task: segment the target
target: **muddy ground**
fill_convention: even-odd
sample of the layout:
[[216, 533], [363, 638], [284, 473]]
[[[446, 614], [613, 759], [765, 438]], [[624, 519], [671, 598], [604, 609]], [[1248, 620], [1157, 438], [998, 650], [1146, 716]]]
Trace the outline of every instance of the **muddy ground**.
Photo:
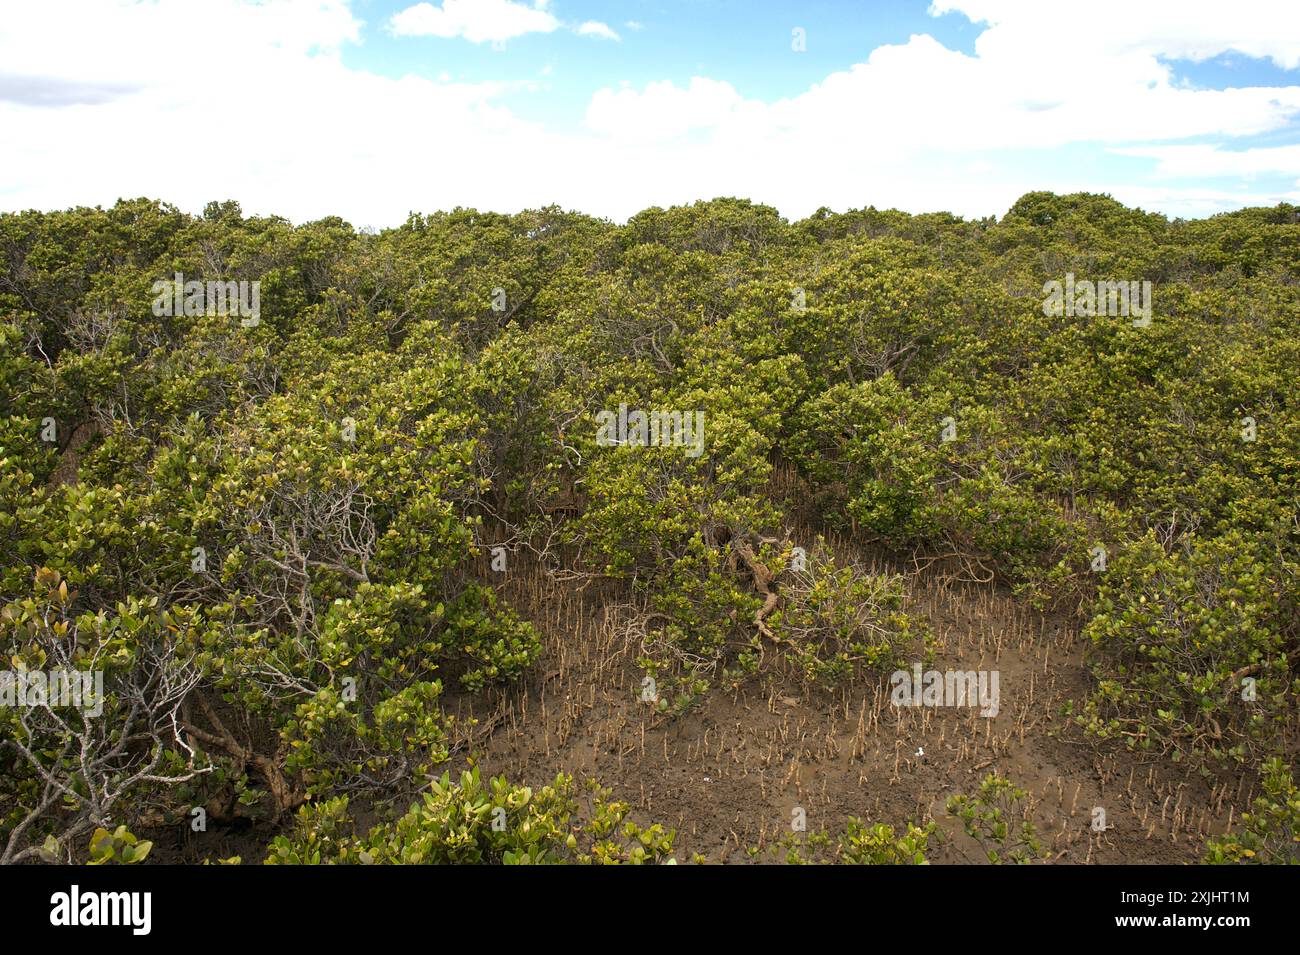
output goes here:
[[[606, 593], [552, 580], [541, 568], [519, 559], [502, 587], [504, 595], [545, 632], [545, 655], [524, 687], [490, 697], [448, 699], [463, 719], [478, 719], [482, 732], [477, 759], [482, 771], [534, 786], [545, 785], [562, 769], [580, 779], [595, 778], [632, 806], [635, 819], [676, 828], [675, 857], [721, 863], [780, 862], [801, 808], [808, 832], [842, 833], [849, 816], [899, 827], [907, 821], [936, 823], [943, 837], [930, 843], [932, 863], [986, 862], [980, 847], [944, 809], [949, 795], [974, 792], [983, 776], [995, 771], [1028, 792], [1025, 816], [1035, 824], [1049, 861], [1061, 863], [1190, 863], [1199, 860], [1206, 834], [1221, 832], [1253, 796], [1253, 777], [1204, 777], [1173, 762], [1132, 754], [1119, 745], [1089, 740], [1060, 712], [1063, 702], [1084, 700], [1091, 685], [1078, 628], [1067, 616], [1038, 614], [997, 586], [959, 582], [951, 571], [932, 569], [910, 575], [911, 609], [929, 621], [935, 640], [933, 668], [1000, 671], [1000, 711], [990, 719], [974, 708], [894, 706], [887, 678], [827, 690], [808, 685], [797, 673], [770, 663], [734, 690], [712, 690], [695, 709], [679, 715], [663, 715], [642, 700], [638, 640], [628, 635], [620, 603]], [[1105, 810], [1105, 831], [1093, 828], [1096, 808]]]

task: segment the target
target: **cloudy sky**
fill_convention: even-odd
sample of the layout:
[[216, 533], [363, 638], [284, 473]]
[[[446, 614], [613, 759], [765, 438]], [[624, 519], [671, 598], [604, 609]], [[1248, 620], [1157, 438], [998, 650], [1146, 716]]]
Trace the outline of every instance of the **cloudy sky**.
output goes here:
[[1029, 189], [1106, 191], [1128, 204], [1188, 217], [1300, 198], [1300, 1], [1284, 0], [581, 0], [0, 0], [0, 211], [111, 204], [120, 197], [152, 196], [196, 212], [210, 199], [238, 199], [248, 213], [277, 213], [299, 222], [333, 214], [374, 227], [400, 224], [407, 214], [461, 206], [510, 211], [552, 203], [619, 220], [645, 207], [732, 194], [771, 204], [789, 217], [866, 206], [998, 216]]

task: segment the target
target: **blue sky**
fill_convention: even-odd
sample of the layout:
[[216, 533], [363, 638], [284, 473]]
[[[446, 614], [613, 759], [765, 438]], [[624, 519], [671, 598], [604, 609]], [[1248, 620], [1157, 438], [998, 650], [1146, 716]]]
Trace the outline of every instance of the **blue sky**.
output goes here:
[[[913, 33], [929, 33], [951, 48], [971, 52], [979, 29], [961, 14], [928, 15], [928, 0], [880, 0], [874, 3], [826, 0], [798, 3], [757, 0], [652, 0], [558, 2], [549, 5], [571, 23], [604, 22], [620, 37], [616, 42], [600, 42], [563, 30], [523, 35], [500, 45], [471, 43], [459, 38], [393, 36], [390, 18], [413, 4], [404, 0], [368, 0], [354, 7], [363, 20], [362, 43], [343, 49], [346, 64], [396, 77], [407, 72], [434, 78], [445, 72], [458, 81], [533, 80], [549, 67], [545, 95], [516, 95], [511, 102], [523, 115], [552, 122], [579, 125], [591, 93], [600, 86], [626, 83], [637, 86], [665, 79], [686, 81], [695, 75], [729, 79], [743, 95], [769, 100], [796, 95], [835, 71], [847, 69], [881, 44], [905, 43]], [[803, 55], [790, 56], [793, 28], [802, 27], [809, 41]]]
[[[1087, 189], [1172, 215], [1199, 216], [1251, 204], [1300, 201], [1300, 5], [1291, 0], [919, 0], [748, 0], [118, 0], [49, 0], [21, 8], [0, 22], [0, 134], [9, 158], [0, 172], [0, 208], [52, 208], [148, 194], [194, 209], [213, 198], [238, 198], [250, 211], [282, 213], [298, 221], [332, 213], [377, 226], [399, 223], [408, 212], [467, 205], [511, 211], [552, 202], [620, 220], [644, 207], [731, 194], [771, 203], [789, 216], [868, 205], [998, 216], [1025, 191]], [[166, 129], [189, 148], [149, 149], [150, 132]], [[215, 141], [198, 130], [226, 129]]]

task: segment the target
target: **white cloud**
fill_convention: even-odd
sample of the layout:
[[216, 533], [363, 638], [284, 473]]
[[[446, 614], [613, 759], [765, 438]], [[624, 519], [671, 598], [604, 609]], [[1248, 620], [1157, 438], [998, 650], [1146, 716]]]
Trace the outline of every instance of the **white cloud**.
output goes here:
[[[729, 83], [696, 77], [683, 89], [668, 81], [651, 83], [641, 92], [627, 88], [617, 90], [601, 89], [595, 93], [587, 111], [587, 125], [592, 129], [615, 139], [634, 142], [667, 142], [697, 129], [720, 129], [735, 118], [744, 105], [743, 99]], [[752, 103], [753, 108], [764, 109], [760, 103]]]
[[901, 148], [948, 151], [1048, 147], [1071, 142], [1131, 142], [1173, 139], [1210, 134], [1244, 136], [1282, 128], [1300, 113], [1300, 87], [1196, 90], [1174, 86], [1168, 77], [1107, 63], [1084, 71], [1056, 70], [1065, 76], [1028, 84], [1020, 63], [965, 55], [948, 49], [927, 35], [918, 35], [905, 44], [876, 48], [865, 63], [833, 74], [801, 95], [769, 104], [754, 101], [743, 110], [731, 85], [694, 77], [684, 89], [671, 82], [650, 83], [641, 92], [602, 90], [595, 95], [587, 119], [594, 128], [609, 131], [608, 102], [617, 100], [617, 125], [645, 139], [679, 135], [683, 110], [696, 122], [703, 115], [721, 137], [741, 131], [772, 137], [791, 136], [859, 145], [877, 153], [882, 136]]
[[[399, 224], [408, 213], [465, 205], [507, 211], [553, 203], [619, 219], [647, 207], [731, 194], [773, 204], [788, 216], [870, 204], [973, 215], [999, 214], [1030, 189], [1109, 191], [1122, 201], [1185, 216], [1300, 197], [1205, 177], [1300, 176], [1299, 146], [1242, 147], [1238, 137], [1298, 128], [1300, 86], [1197, 91], [1180, 85], [1162, 58], [1230, 51], [1300, 63], [1300, 29], [1290, 29], [1300, 5], [1279, 5], [1267, 22], [1253, 0], [1237, 0], [1227, 12], [1189, 2], [1148, 17], [1145, 4], [1082, 3], [1019, 6], [1002, 0], [944, 0], [943, 7], [988, 19], [972, 55], [946, 48], [928, 35], [876, 49], [860, 63], [788, 98], [767, 103], [717, 76], [592, 90], [582, 130], [549, 128], [504, 106], [502, 97], [529, 85], [386, 77], [344, 65], [341, 53], [362, 35], [348, 0], [118, 0], [49, 0], [10, 9], [0, 23], [0, 209], [59, 208], [153, 195], [195, 212], [211, 199], [238, 198], [249, 212], [284, 214], [297, 222], [330, 214], [377, 225]], [[477, 42], [509, 40], [554, 21], [549, 5], [448, 0], [430, 9], [442, 15], [423, 25]], [[1134, 173], [1115, 154], [1148, 161], [1155, 173]]]
[[492, 42], [500, 43], [531, 32], [549, 33], [558, 28], [561, 23], [547, 10], [548, 0], [536, 0], [533, 6], [511, 0], [443, 0], [441, 7], [428, 2], [422, 2], [401, 10], [390, 19], [391, 30], [397, 36], [431, 36], [443, 38], [463, 37], [474, 43]]
[[[1215, 44], [1205, 40], [1234, 15], [1206, 5], [1179, 4], [1180, 15], [1138, 24], [1131, 35], [1118, 12], [1143, 4], [1021, 4], [984, 0], [943, 4], [994, 21], [977, 39], [974, 56], [948, 49], [927, 34], [873, 50], [865, 62], [835, 73], [797, 96], [769, 103], [746, 98], [729, 83], [697, 77], [684, 85], [659, 81], [637, 89], [602, 89], [594, 95], [585, 118], [589, 129], [608, 141], [635, 147], [648, 181], [673, 194], [688, 177], [698, 183], [697, 195], [711, 194], [708, 184], [775, 204], [789, 214], [803, 215], [822, 205], [896, 204], [915, 210], [945, 208], [968, 214], [999, 212], [1030, 188], [1093, 189], [1157, 199], [1173, 213], [1199, 214], [1216, 202], [1235, 207], [1248, 198], [1224, 191], [1152, 187], [1146, 178], [1135, 184], [1102, 169], [1091, 182], [1055, 172], [1052, 166], [1090, 149], [1104, 162], [1107, 148], [1120, 153], [1128, 145], [1149, 147], [1133, 154], [1162, 161], [1157, 174], [1172, 174], [1176, 156], [1185, 167], [1190, 155], [1149, 149], [1195, 136], [1225, 140], [1293, 128], [1300, 117], [1300, 86], [1201, 90], [1179, 83], [1162, 57], [1215, 55], [1229, 48], [1290, 62], [1300, 55], [1300, 30], [1278, 33], [1278, 23], [1254, 15], [1257, 4], [1222, 34], [1233, 39]], [[1215, 170], [1294, 172], [1292, 150], [1241, 156], [1215, 149]], [[1287, 196], [1252, 193], [1269, 204]]]
[[577, 28], [577, 32], [581, 35], [592, 36], [608, 40], [619, 41], [620, 37], [615, 31], [606, 24], [599, 21], [589, 20], [584, 22]]
[[932, 0], [931, 13], [960, 12], [970, 19], [991, 25], [976, 41], [978, 55], [993, 58], [1014, 53], [1037, 62], [1055, 62], [1061, 71], [1091, 76], [1090, 62], [1096, 57], [1117, 58], [1152, 55], [1200, 62], [1231, 50], [1255, 58], [1267, 58], [1286, 69], [1300, 68], [1300, 5], [1284, 0], [1147, 0], [1089, 0], [1083, 3], [1043, 2], [1039, 0]]
[[428, 210], [462, 203], [531, 205], [533, 190], [521, 184], [511, 157], [542, 139], [541, 127], [518, 118], [497, 102], [507, 84], [436, 82], [412, 76], [394, 79], [344, 67], [338, 49], [360, 32], [345, 3], [273, 0], [253, 6], [232, 0], [174, 0], [110, 7], [99, 0], [48, 0], [0, 22], [0, 61], [12, 75], [42, 76], [51, 72], [99, 87], [131, 84], [105, 103], [48, 108], [25, 102], [0, 101], [0, 145], [6, 155], [0, 176], [0, 209], [62, 208], [78, 204], [110, 204], [120, 197], [153, 196], [196, 212], [211, 198], [238, 198], [249, 212], [278, 213], [299, 221], [334, 213], [358, 222], [397, 223], [413, 208]]
[[243, 0], [156, 0], [150, 3], [83, 0], [52, 0], [8, 9], [0, 20], [0, 68], [8, 75], [57, 76], [60, 80], [96, 84], [135, 84], [172, 75], [183, 84], [193, 79], [184, 75], [190, 62], [221, 64], [228, 75], [256, 68], [261, 61], [295, 62], [315, 54], [333, 55], [346, 43], [359, 41], [361, 23], [352, 16], [347, 0], [272, 0], [255, 6]]
[[1196, 144], [1116, 148], [1111, 151], [1119, 154], [1157, 160], [1156, 175], [1168, 178], [1223, 177], [1227, 176], [1248, 177], [1270, 174], [1280, 174], [1300, 177], [1300, 145], [1229, 150], [1214, 145]]

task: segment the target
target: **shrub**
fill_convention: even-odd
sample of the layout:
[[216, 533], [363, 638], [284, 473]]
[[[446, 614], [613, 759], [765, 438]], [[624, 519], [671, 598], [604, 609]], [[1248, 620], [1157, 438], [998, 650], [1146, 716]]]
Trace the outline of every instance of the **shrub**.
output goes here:
[[1263, 795], [1256, 799], [1253, 812], [1243, 813], [1239, 829], [1208, 841], [1203, 862], [1210, 864], [1277, 864], [1300, 865], [1300, 791], [1290, 767], [1279, 757], [1272, 757], [1263, 764]]
[[668, 864], [675, 833], [656, 824], [644, 828], [628, 819], [629, 804], [609, 799], [611, 791], [589, 782], [585, 799], [580, 797], [570, 776], [558, 775], [553, 783], [538, 790], [509, 783], [500, 776], [483, 783], [475, 767], [453, 782], [446, 772], [409, 812], [394, 822], [375, 826], [365, 838], [354, 837], [346, 799], [300, 809], [292, 833], [274, 839], [266, 863], [270, 864]]
[[883, 823], [867, 824], [856, 818], [851, 818], [845, 832], [841, 837], [838, 844], [839, 858], [844, 864], [863, 865], [929, 865], [926, 854], [935, 829], [933, 822], [922, 827], [908, 823], [902, 835], [897, 834], [892, 826]]
[[896, 669], [928, 634], [923, 624], [905, 611], [905, 587], [902, 577], [886, 574], [874, 575], [857, 566], [838, 566], [830, 549], [821, 538], [807, 554], [802, 568], [788, 570], [779, 578], [781, 601], [771, 620], [772, 629], [781, 643], [781, 652], [794, 662], [809, 680], [832, 681], [869, 672], [887, 672]]
[[977, 841], [992, 864], [1026, 864], [1044, 857], [1034, 824], [1025, 817], [1025, 810], [1021, 804], [1027, 794], [1006, 779], [990, 773], [982, 781], [976, 794], [955, 794], [946, 801], [947, 814], [960, 820], [966, 834]]
[[1084, 631], [1094, 646], [1098, 687], [1077, 720], [1100, 738], [1120, 738], [1131, 748], [1171, 753], [1177, 760], [1193, 753], [1243, 762], [1274, 743], [1293, 710], [1294, 701], [1284, 633], [1286, 605], [1265, 551], [1239, 533], [1213, 539], [1192, 539], [1170, 554], [1149, 534], [1116, 556], [1101, 586], [1096, 612]]

